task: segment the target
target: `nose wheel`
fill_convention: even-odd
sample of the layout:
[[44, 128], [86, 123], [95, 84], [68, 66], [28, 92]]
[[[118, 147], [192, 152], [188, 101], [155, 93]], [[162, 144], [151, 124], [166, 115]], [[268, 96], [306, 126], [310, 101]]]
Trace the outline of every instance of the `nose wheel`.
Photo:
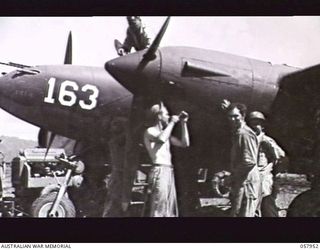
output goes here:
[[[53, 204], [56, 198], [57, 194], [58, 193], [54, 192], [52, 193], [46, 194], [39, 197], [32, 203], [31, 209], [31, 213], [32, 217], [49, 217], [49, 214]], [[53, 218], [70, 217], [75, 217], [76, 215], [75, 208], [71, 200], [64, 196], [61, 201], [53, 217]]]

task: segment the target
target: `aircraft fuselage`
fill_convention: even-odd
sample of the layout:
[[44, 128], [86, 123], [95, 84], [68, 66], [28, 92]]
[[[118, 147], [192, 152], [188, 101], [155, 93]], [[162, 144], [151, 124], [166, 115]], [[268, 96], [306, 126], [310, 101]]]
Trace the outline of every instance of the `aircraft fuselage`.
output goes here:
[[102, 68], [68, 65], [49, 65], [47, 66], [39, 66], [32, 68], [36, 73], [32, 74], [17, 70], [7, 74], [0, 79], [0, 105], [3, 109], [16, 116], [26, 121], [35, 125], [74, 139], [93, 138], [98, 138], [106, 133], [103, 129], [107, 128], [110, 120], [115, 116], [126, 116], [132, 99], [132, 94], [120, 85]]
[[115, 59], [106, 63], [106, 68], [122, 85], [135, 94], [141, 94], [160, 93], [165, 98], [175, 99], [175, 101], [183, 100], [192, 105], [206, 109], [212, 112], [218, 107], [222, 99], [246, 103], [251, 108], [255, 108], [267, 113], [279, 89], [278, 83], [281, 77], [299, 69], [283, 65], [273, 65], [270, 63], [248, 58], [225, 53], [197, 48], [185, 47], [165, 47], [158, 50], [156, 59], [153, 60], [142, 66], [140, 65], [143, 58], [144, 51], [139, 52]]

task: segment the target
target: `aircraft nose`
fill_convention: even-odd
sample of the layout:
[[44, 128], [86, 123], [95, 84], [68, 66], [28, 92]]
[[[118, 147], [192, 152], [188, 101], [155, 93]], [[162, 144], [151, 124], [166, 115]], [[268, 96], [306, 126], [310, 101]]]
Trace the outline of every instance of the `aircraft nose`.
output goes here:
[[114, 59], [110, 61], [105, 64], [105, 69], [116, 79], [123, 84], [125, 88], [131, 89], [132, 86], [129, 86], [132, 84], [133, 78], [138, 78], [136, 70], [139, 63], [139, 54], [134, 53], [136, 54], [130, 54], [126, 56], [122, 56], [118, 58]]
[[143, 61], [143, 57], [144, 51], [142, 51], [122, 56], [112, 60], [105, 63], [105, 69], [121, 84], [130, 91], [135, 94], [146, 88], [148, 86], [159, 76], [160, 65], [160, 60], [155, 59], [146, 63]]
[[8, 73], [0, 77], [0, 94], [3, 98], [3, 96], [8, 97], [12, 97], [15, 93], [16, 89], [16, 85], [18, 85], [20, 81], [20, 79], [18, 80], [17, 81], [14, 77], [16, 73], [14, 71], [10, 73]]
[[0, 78], [0, 95], [2, 99], [7, 99], [14, 102], [22, 104], [31, 106], [38, 101], [38, 96], [39, 96], [38, 92], [34, 90], [32, 86], [37, 78], [37, 74], [31, 74], [30, 72], [26, 72], [17, 70], [9, 73], [5, 75]]

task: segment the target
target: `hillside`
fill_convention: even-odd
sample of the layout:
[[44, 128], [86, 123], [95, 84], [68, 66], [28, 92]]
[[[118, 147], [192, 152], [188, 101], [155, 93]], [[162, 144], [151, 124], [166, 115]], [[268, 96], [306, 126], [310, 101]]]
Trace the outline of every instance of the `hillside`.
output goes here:
[[12, 158], [16, 157], [21, 149], [29, 148], [33, 148], [37, 146], [37, 142], [36, 141], [20, 139], [16, 137], [14, 137], [0, 136], [0, 138], [2, 141], [0, 144], [0, 152], [2, 152], [5, 156], [5, 161], [8, 162], [12, 160]]

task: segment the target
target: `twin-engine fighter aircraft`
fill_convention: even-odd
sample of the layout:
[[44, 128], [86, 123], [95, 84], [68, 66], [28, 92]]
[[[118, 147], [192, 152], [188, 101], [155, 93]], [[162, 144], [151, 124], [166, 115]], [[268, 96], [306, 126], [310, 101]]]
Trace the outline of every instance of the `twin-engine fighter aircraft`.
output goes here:
[[[54, 136], [47, 138], [47, 132], [76, 140], [73, 151], [87, 159], [88, 171], [95, 172], [109, 160], [107, 155], [110, 123], [117, 117], [129, 118], [130, 127], [126, 142], [124, 161], [128, 176], [128, 183], [124, 191], [124, 201], [129, 203], [134, 173], [140, 163], [138, 145], [141, 141], [141, 135], [145, 118], [145, 111], [154, 103], [162, 101], [171, 109], [171, 113], [176, 114], [185, 109], [190, 115], [191, 148], [181, 151], [177, 148], [174, 154], [174, 164], [176, 168], [176, 179], [181, 216], [196, 216], [198, 204], [198, 174], [200, 169], [208, 169], [211, 175], [222, 170], [228, 170], [230, 143], [226, 119], [220, 106], [223, 99], [245, 103], [250, 110], [260, 110], [270, 116], [269, 128], [278, 136], [277, 140], [287, 151], [289, 156], [293, 155], [297, 158], [302, 156], [292, 143], [297, 141], [297, 136], [308, 141], [312, 140], [312, 134], [304, 132], [304, 128], [311, 126], [311, 118], [318, 103], [316, 96], [319, 91], [316, 83], [319, 73], [318, 66], [304, 70], [284, 65], [272, 65], [271, 63], [206, 49], [177, 46], [173, 47], [159, 47], [169, 23], [169, 17], [148, 49], [116, 58], [106, 63], [105, 68], [69, 65], [56, 65], [34, 66], [17, 65], [18, 69], [5, 75], [0, 78], [0, 107], [19, 118], [42, 128], [39, 145], [49, 146], [54, 145]], [[296, 136], [292, 142], [292, 135]]]

